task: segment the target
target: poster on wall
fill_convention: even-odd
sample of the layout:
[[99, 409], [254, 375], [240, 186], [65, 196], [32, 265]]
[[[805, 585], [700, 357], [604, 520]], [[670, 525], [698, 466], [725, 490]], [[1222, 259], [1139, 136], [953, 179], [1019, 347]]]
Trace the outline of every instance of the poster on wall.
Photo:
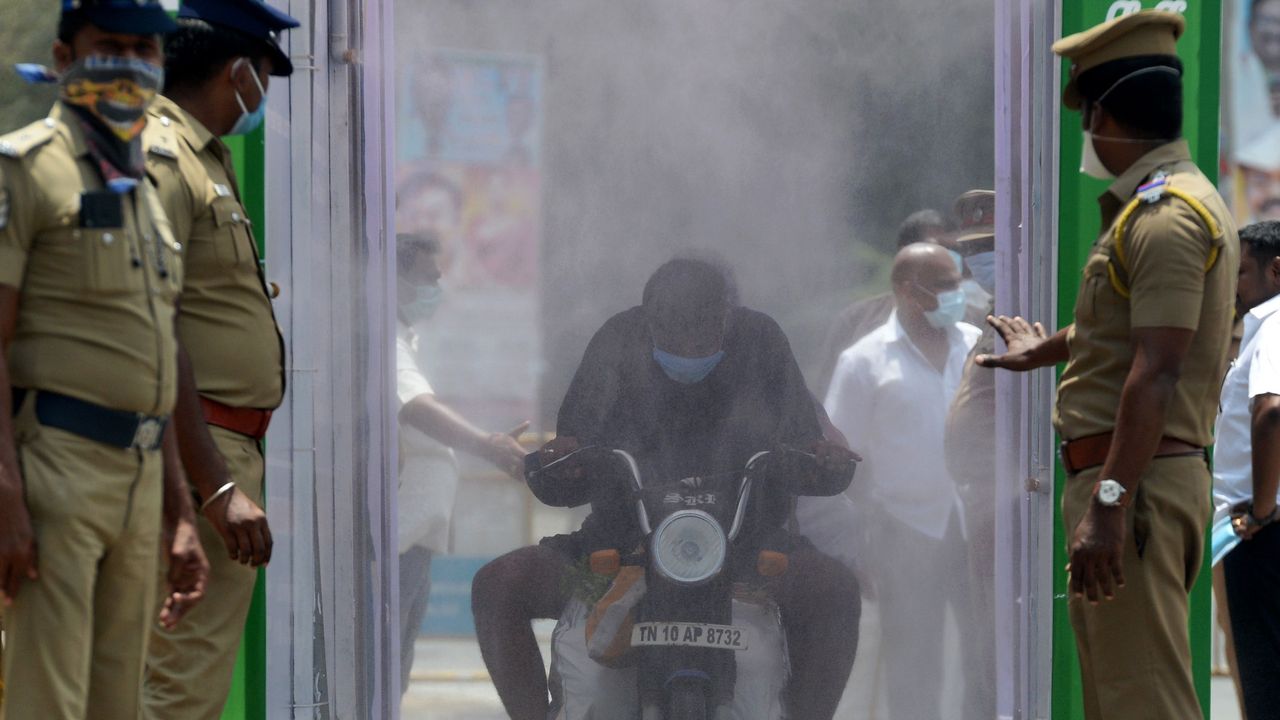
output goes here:
[[1280, 219], [1280, 0], [1228, 0], [1227, 14], [1228, 24], [1224, 31], [1225, 49], [1223, 65], [1227, 95], [1224, 111], [1222, 178], [1223, 195], [1228, 199], [1239, 224]]
[[444, 49], [425, 49], [410, 63], [402, 65], [398, 77], [397, 142], [397, 232], [431, 233], [441, 242], [444, 298], [437, 313], [421, 327], [419, 349], [437, 393], [480, 422], [513, 424], [534, 417], [539, 361], [539, 266], [542, 178], [540, 169], [543, 74], [538, 57]]

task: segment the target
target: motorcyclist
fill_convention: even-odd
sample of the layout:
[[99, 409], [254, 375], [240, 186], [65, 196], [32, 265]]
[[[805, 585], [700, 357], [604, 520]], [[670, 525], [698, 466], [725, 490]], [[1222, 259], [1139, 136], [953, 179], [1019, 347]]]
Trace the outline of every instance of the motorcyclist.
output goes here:
[[[675, 259], [658, 268], [645, 287], [643, 304], [612, 317], [593, 337], [558, 414], [557, 437], [529, 459], [529, 466], [542, 467], [582, 446], [594, 445], [626, 450], [638, 459], [647, 477], [669, 480], [740, 470], [758, 450], [792, 447], [811, 451], [817, 460], [806, 467], [787, 468], [816, 494], [836, 495], [848, 486], [851, 452], [825, 440], [814, 405], [783, 332], [769, 316], [732, 304], [731, 285], [723, 271], [705, 260]], [[576, 534], [546, 538], [539, 546], [517, 550], [490, 563], [476, 575], [472, 597], [478, 637], [487, 667], [510, 716], [518, 720], [544, 719], [547, 712], [547, 683], [530, 619], [559, 617], [568, 598], [562, 579], [568, 565], [601, 548], [634, 549], [642, 538], [629, 494], [616, 485], [597, 481], [587, 468], [570, 465], [557, 474], [568, 492], [590, 495], [593, 511]], [[845, 687], [855, 656], [860, 603], [856, 579], [842, 566], [796, 537], [790, 550], [790, 565], [774, 590], [787, 634], [792, 673], [788, 690], [790, 717], [804, 720], [832, 718]], [[790, 514], [790, 496], [766, 480], [755, 500], [756, 508], [744, 532], [746, 543], [782, 528]]]

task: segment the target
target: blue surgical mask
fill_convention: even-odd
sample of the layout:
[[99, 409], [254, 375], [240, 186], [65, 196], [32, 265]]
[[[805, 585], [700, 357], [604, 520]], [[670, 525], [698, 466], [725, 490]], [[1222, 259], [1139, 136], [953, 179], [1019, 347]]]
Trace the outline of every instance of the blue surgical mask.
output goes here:
[[958, 272], [963, 276], [965, 264], [963, 256], [958, 251], [949, 249], [946, 251], [949, 253], [956, 265]]
[[969, 256], [965, 261], [971, 272], [975, 282], [990, 294], [994, 294], [995, 286], [995, 254], [993, 250]]
[[937, 309], [923, 312], [927, 321], [935, 328], [944, 329], [952, 326], [961, 321], [964, 316], [966, 305], [965, 293], [960, 288], [953, 290], [942, 292], [935, 295], [938, 305]]
[[671, 354], [660, 349], [655, 346], [653, 350], [653, 357], [668, 377], [674, 381], [684, 384], [695, 384], [705, 379], [720, 362], [726, 354], [722, 350], [710, 356], [699, 358], [687, 358]]
[[236, 61], [237, 66], [242, 62], [247, 64], [250, 69], [250, 74], [259, 91], [260, 101], [258, 106], [254, 111], [250, 112], [244, 100], [237, 89], [236, 93], [236, 100], [243, 112], [227, 135], [244, 135], [249, 134], [261, 127], [264, 121], [267, 106], [266, 91], [248, 59], [242, 58]]
[[407, 323], [412, 326], [430, 320], [438, 309], [443, 297], [443, 290], [438, 283], [414, 286], [415, 298], [401, 307], [401, 311]]

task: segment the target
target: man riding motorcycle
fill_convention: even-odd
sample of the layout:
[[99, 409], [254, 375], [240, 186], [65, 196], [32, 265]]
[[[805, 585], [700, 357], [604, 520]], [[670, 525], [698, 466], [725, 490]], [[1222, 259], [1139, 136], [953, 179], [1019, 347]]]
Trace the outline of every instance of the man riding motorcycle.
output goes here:
[[[643, 304], [612, 317], [593, 337], [558, 414], [557, 437], [528, 459], [530, 468], [541, 468], [579, 448], [592, 445], [625, 450], [635, 456], [651, 477], [678, 479], [739, 470], [756, 451], [787, 447], [810, 451], [816, 460], [807, 467], [785, 468], [819, 495], [835, 495], [846, 489], [853, 454], [824, 438], [812, 396], [805, 385], [785, 335], [771, 317], [733, 304], [731, 284], [722, 270], [701, 260], [675, 259], [660, 267], [645, 286]], [[544, 539], [540, 545], [514, 551], [485, 566], [474, 579], [472, 599], [479, 643], [487, 666], [509, 715], [516, 720], [545, 720], [548, 706], [546, 676], [530, 620], [559, 617], [568, 599], [564, 578], [569, 565], [602, 548], [634, 549], [641, 539], [628, 489], [595, 478], [588, 467], [570, 466], [547, 481], [563, 483], [566, 492], [591, 499], [592, 512], [577, 533]], [[857, 582], [849, 571], [799, 538], [790, 538], [789, 567], [772, 588], [786, 630], [792, 673], [787, 695], [790, 718], [824, 720], [833, 716], [847, 682], [855, 656], [860, 604]], [[743, 532], [750, 541], [780, 532], [790, 516], [792, 497], [765, 481]]]

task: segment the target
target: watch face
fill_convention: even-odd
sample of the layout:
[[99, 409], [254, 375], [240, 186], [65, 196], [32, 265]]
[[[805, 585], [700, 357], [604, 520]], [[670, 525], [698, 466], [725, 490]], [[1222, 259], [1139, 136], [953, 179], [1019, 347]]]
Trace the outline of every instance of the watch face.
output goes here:
[[1123, 487], [1117, 482], [1113, 480], [1106, 480], [1099, 483], [1098, 496], [1099, 501], [1107, 505], [1115, 505], [1119, 500], [1123, 491]]

